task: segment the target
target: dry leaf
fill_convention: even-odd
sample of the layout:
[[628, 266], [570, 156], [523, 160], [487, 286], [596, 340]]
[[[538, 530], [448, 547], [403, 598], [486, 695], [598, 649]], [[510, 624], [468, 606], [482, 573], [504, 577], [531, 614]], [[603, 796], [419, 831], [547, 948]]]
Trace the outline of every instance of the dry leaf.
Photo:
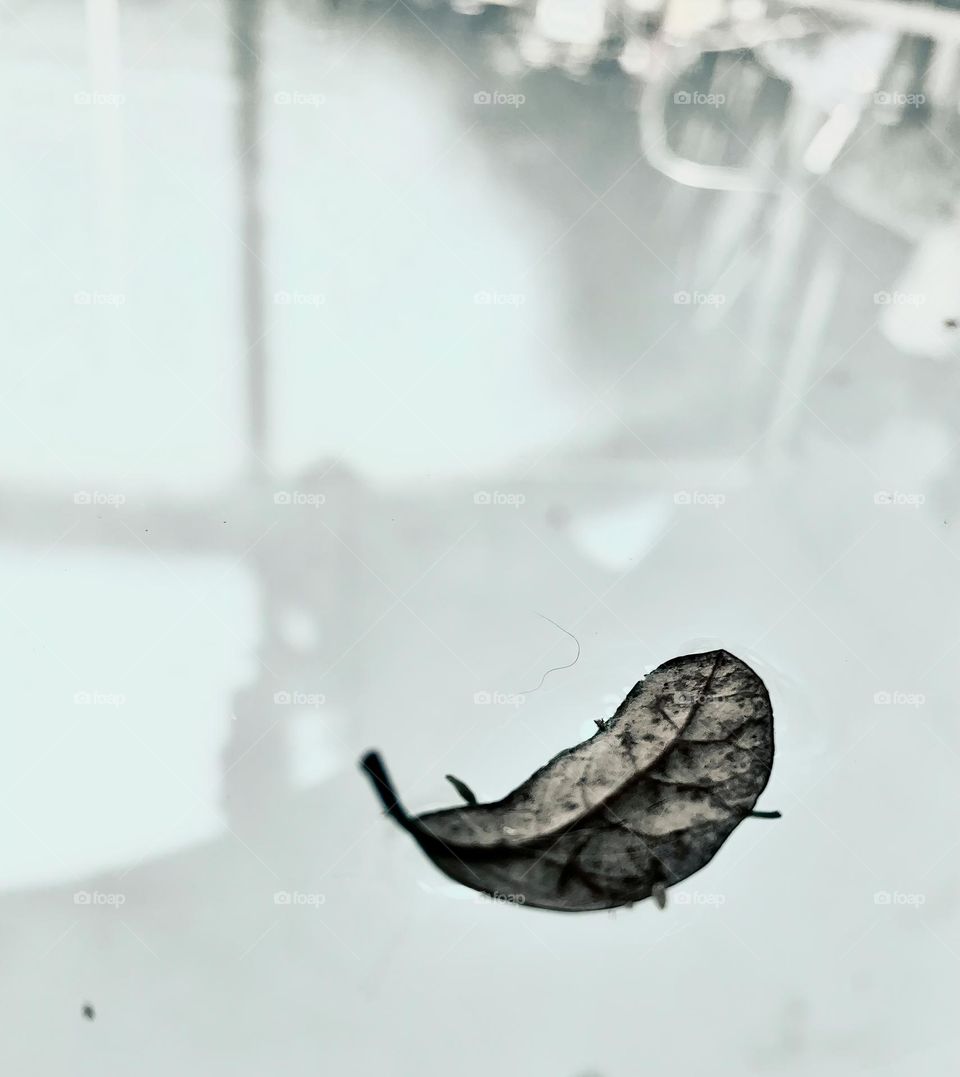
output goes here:
[[660, 905], [668, 888], [706, 865], [740, 821], [749, 816], [770, 775], [774, 751], [772, 709], [765, 685], [753, 670], [725, 650], [679, 657], [663, 664], [635, 686], [613, 716], [588, 740], [559, 754], [506, 797], [495, 803], [462, 806], [411, 817], [402, 807], [378, 754], [370, 753], [361, 761], [389, 814], [410, 833], [439, 868], [462, 884], [517, 904], [566, 911], [606, 909], [630, 904], [652, 895]]

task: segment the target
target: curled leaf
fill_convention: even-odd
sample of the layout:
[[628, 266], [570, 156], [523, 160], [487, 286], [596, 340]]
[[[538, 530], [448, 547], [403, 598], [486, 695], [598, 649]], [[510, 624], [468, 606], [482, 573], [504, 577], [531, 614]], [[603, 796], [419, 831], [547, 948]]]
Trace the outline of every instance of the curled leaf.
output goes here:
[[412, 817], [403, 809], [379, 756], [370, 752], [361, 762], [389, 814], [408, 832], [441, 870], [466, 886], [498, 896], [507, 895], [517, 904], [566, 911], [586, 911], [628, 905], [652, 895], [662, 908], [666, 888], [690, 876], [709, 862], [735, 827], [751, 813], [770, 776], [774, 752], [772, 707], [763, 681], [742, 661], [723, 650], [675, 658], [659, 667], [633, 688], [616, 712], [588, 741], [560, 753], [501, 801], [457, 807]]

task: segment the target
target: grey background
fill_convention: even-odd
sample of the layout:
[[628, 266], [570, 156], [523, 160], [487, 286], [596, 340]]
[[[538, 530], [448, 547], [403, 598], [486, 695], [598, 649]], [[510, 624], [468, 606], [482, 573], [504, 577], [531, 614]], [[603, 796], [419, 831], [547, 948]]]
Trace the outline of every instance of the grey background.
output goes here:
[[[9, 1074], [550, 1074], [725, 1073], [942, 1075], [954, 1060], [958, 939], [956, 653], [958, 383], [945, 326], [960, 283], [951, 217], [898, 231], [778, 167], [771, 193], [718, 194], [685, 188], [654, 171], [639, 152], [634, 82], [615, 70], [529, 72], [465, 16], [376, 5], [339, 15], [274, 3], [257, 18], [213, 1], [72, 5], [43, 1], [0, 8], [4, 344], [0, 373], [0, 616], [4, 661], [0, 1060]], [[571, 917], [497, 904], [447, 882], [380, 812], [355, 763], [365, 748], [381, 749], [411, 809], [454, 803], [448, 771], [491, 800], [593, 729], [643, 674], [672, 656], [721, 644], [751, 663], [770, 686], [779, 749], [762, 808], [782, 810], [780, 822], [745, 821], [706, 870], [671, 891], [669, 905]], [[476, 92], [523, 93], [521, 105], [474, 102]], [[803, 131], [811, 113], [798, 105], [784, 132]]]

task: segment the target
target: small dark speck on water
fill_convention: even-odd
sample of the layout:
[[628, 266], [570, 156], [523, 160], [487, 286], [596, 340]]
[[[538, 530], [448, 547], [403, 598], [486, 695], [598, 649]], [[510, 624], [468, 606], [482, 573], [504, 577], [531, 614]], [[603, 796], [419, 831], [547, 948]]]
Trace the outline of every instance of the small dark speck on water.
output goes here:
[[91, 1021], [95, 1019], [95, 1011], [93, 1005], [89, 1003], [85, 1003], [82, 1008], [82, 1014], [84, 1018]]
[[944, 325], [946, 328], [955, 329], [958, 327], [958, 319], [954, 318], [949, 318], [944, 321]]

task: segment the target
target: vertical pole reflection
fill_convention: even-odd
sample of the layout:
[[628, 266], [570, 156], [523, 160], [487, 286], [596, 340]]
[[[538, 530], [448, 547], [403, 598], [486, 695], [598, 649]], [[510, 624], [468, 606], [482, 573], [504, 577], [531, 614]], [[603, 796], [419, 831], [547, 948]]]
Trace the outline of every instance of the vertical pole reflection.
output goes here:
[[267, 358], [263, 251], [264, 247], [261, 197], [261, 90], [263, 5], [261, 0], [229, 0], [234, 67], [239, 93], [236, 129], [236, 149], [239, 171], [242, 218], [242, 303], [244, 328], [248, 445], [250, 470], [255, 477], [261, 477], [267, 468]]

